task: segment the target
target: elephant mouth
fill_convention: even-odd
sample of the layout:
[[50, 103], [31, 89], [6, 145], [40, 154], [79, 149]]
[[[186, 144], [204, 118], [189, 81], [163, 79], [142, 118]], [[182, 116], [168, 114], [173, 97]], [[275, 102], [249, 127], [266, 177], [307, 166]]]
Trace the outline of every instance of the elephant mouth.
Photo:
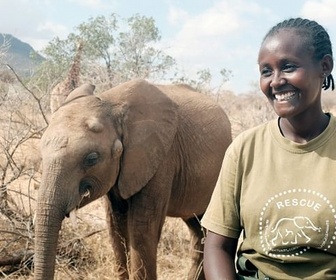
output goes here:
[[73, 219], [73, 218], [75, 215], [77, 210], [81, 207], [87, 203], [87, 201], [85, 204], [85, 200], [90, 199], [91, 195], [93, 192], [93, 184], [92, 180], [85, 179], [81, 181], [79, 185], [79, 194], [80, 198], [79, 201], [75, 207], [67, 213], [64, 215], [68, 218]]
[[82, 201], [86, 198], [90, 198], [91, 194], [93, 191], [93, 185], [95, 184], [95, 180], [93, 179], [83, 179], [80, 183], [79, 188], [79, 192], [81, 199], [79, 203], [79, 205], [80, 205]]
[[86, 177], [88, 178], [84, 178], [80, 181], [79, 188], [79, 199], [75, 205], [71, 207], [70, 208], [68, 212], [65, 216], [70, 219], [74, 227], [77, 227], [77, 215], [76, 213], [78, 209], [84, 206], [90, 202], [101, 196], [101, 191], [102, 191], [100, 182], [97, 178], [93, 177]]

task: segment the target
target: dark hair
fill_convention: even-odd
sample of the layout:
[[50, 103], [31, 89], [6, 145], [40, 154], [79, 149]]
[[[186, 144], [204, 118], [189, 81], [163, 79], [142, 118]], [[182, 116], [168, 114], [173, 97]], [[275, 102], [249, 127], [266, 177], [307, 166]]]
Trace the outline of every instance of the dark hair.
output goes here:
[[[279, 23], [272, 28], [270, 30], [263, 39], [263, 43], [267, 37], [274, 35], [282, 29], [288, 28], [289, 29], [294, 29], [298, 31], [303, 33], [307, 39], [307, 45], [312, 47], [314, 52], [313, 54], [313, 58], [319, 61], [326, 55], [333, 57], [331, 42], [328, 34], [324, 28], [319, 24], [315, 21], [306, 19], [298, 18], [290, 18], [292, 19], [285, 20]], [[332, 91], [335, 88], [333, 76], [330, 73], [324, 80], [322, 87], [325, 91], [331, 86]]]

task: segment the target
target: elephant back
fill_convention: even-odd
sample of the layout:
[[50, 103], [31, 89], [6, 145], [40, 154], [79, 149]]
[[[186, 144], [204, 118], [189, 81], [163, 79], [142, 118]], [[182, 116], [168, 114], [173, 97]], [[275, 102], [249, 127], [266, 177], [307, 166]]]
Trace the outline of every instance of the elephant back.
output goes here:
[[[221, 106], [210, 97], [197, 92], [189, 86], [181, 85], [163, 85], [157, 87], [162, 91], [166, 93], [178, 106], [179, 121], [176, 138], [178, 143], [174, 145], [184, 152], [176, 152], [179, 156], [179, 162], [178, 173], [185, 176], [182, 181], [186, 183], [184, 187], [178, 186], [172, 191], [178, 193], [178, 195], [173, 194], [174, 197], [179, 197], [179, 201], [174, 202], [184, 206], [184, 212], [200, 214], [204, 212], [209, 201], [217, 180], [220, 170], [226, 149], [232, 141], [231, 124], [227, 115]], [[199, 192], [201, 196], [195, 195], [195, 192]], [[170, 213], [170, 215], [178, 215], [178, 213]], [[170, 209], [176, 209], [174, 206]]]

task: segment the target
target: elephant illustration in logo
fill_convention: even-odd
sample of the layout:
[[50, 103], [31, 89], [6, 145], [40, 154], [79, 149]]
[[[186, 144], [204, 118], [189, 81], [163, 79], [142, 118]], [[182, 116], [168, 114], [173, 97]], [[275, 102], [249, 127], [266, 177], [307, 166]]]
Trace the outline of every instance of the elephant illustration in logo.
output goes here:
[[286, 245], [290, 244], [295, 245], [299, 243], [309, 243], [310, 239], [309, 235], [311, 231], [318, 232], [322, 231], [320, 227], [316, 227], [308, 217], [299, 216], [292, 218], [284, 218], [280, 219], [272, 229], [270, 233], [271, 233], [272, 238], [270, 238], [270, 241], [273, 246], [280, 245]]

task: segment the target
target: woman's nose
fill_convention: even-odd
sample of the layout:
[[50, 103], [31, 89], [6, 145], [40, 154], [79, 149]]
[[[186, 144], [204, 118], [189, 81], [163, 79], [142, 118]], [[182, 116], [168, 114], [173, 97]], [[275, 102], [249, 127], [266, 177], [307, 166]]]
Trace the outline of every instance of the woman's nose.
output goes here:
[[272, 78], [270, 85], [273, 88], [277, 88], [287, 83], [286, 79], [280, 74], [275, 73]]

